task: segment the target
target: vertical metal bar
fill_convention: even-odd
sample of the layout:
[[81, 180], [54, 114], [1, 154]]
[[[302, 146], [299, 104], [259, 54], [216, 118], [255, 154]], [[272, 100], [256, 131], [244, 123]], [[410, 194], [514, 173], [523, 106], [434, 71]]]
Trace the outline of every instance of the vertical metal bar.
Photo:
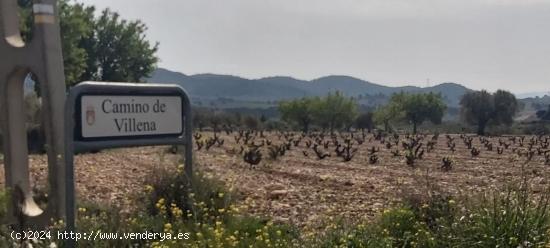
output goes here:
[[30, 179], [30, 175], [26, 132], [24, 111], [25, 112], [24, 104], [23, 81], [28, 70], [18, 68], [8, 79], [6, 90], [5, 109], [7, 117], [4, 133], [6, 142], [6, 147], [4, 147], [6, 160], [6, 185], [15, 191], [13, 200], [20, 206], [20, 217], [36, 217], [43, 213], [33, 200]]
[[23, 102], [23, 82], [29, 67], [23, 57], [28, 49], [22, 48], [26, 45], [20, 37], [19, 20], [16, 1], [0, 1], [0, 54], [8, 59], [0, 59], [0, 125], [2, 130], [5, 176], [5, 186], [11, 190], [13, 204], [8, 204], [8, 213], [2, 221], [9, 223], [17, 223], [19, 227], [23, 225], [21, 219], [28, 216], [37, 216], [43, 212], [34, 204], [31, 193], [28, 160], [28, 155]]
[[55, 217], [61, 217], [65, 215], [65, 185], [64, 140], [64, 121], [64, 105], [66, 96], [65, 81], [60, 29], [59, 22], [59, 15], [57, 7], [57, 0], [43, 0], [34, 2], [33, 11], [35, 23], [35, 38], [40, 37], [37, 41], [42, 53], [42, 60], [40, 65], [42, 69], [43, 73], [38, 73], [40, 79], [42, 98], [43, 99], [42, 106], [43, 124], [46, 131], [46, 139], [48, 146], [47, 152], [48, 156], [48, 175], [50, 190], [50, 198], [53, 200], [48, 203], [50, 209], [55, 212]]
[[193, 138], [192, 134], [193, 130], [192, 121], [192, 116], [191, 105], [190, 100], [187, 94], [184, 94], [183, 101], [184, 99], [184, 109], [183, 109], [185, 117], [185, 122], [184, 126], [185, 130], [184, 137], [186, 142], [184, 150], [185, 154], [184, 153], [185, 163], [185, 172], [188, 179], [189, 177], [189, 182], [192, 182], [193, 174], [193, 161], [192, 157], [193, 147], [192, 138]]

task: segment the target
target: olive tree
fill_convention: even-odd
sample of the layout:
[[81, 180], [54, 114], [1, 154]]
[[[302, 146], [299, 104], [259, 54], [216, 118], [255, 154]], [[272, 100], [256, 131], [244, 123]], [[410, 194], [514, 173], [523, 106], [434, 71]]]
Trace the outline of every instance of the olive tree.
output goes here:
[[330, 93], [315, 104], [314, 111], [315, 120], [321, 127], [329, 129], [330, 133], [333, 133], [335, 129], [345, 126], [350, 127], [357, 115], [357, 103], [355, 99], [346, 97], [342, 93], [338, 91], [334, 93]]
[[302, 131], [307, 133], [314, 119], [315, 109], [318, 105], [319, 98], [308, 98], [304, 97], [304, 98], [293, 100], [287, 101], [283, 101], [279, 103], [279, 111], [283, 120], [287, 122], [292, 122], [296, 123], [301, 126]]
[[413, 129], [413, 133], [417, 133], [417, 127], [427, 120], [435, 124], [440, 124], [446, 109], [446, 106], [440, 94], [431, 93], [423, 93], [413, 94], [401, 92], [392, 95], [387, 105], [379, 108], [374, 115], [376, 121], [384, 124], [385, 131], [389, 131], [389, 122], [392, 120], [404, 120], [411, 124]]
[[477, 125], [477, 135], [484, 135], [486, 127], [489, 123], [509, 125], [513, 123], [513, 118], [519, 109], [518, 101], [514, 95], [508, 91], [500, 90], [492, 94], [484, 90], [480, 91], [474, 91], [466, 93], [461, 99], [460, 103], [461, 109], [461, 118], [467, 123], [473, 125]]
[[394, 100], [383, 106], [378, 107], [374, 113], [373, 116], [375, 123], [382, 124], [383, 124], [384, 128], [384, 131], [388, 132], [391, 131], [391, 127], [390, 122], [397, 119], [400, 119], [402, 114], [399, 109], [400, 105], [397, 101], [397, 99], [394, 99]]
[[351, 127], [357, 116], [357, 104], [354, 99], [345, 96], [339, 92], [331, 93], [324, 97], [306, 97], [294, 100], [280, 102], [279, 106], [279, 110], [281, 117], [284, 121], [296, 123], [301, 126], [303, 132], [308, 132], [311, 124], [316, 124], [324, 129], [328, 129], [332, 132], [336, 129], [343, 127]]
[[395, 101], [395, 104], [402, 113], [403, 118], [413, 125], [413, 133], [417, 133], [417, 126], [426, 121], [429, 121], [435, 124], [440, 124], [446, 109], [446, 106], [440, 94], [431, 93], [424, 93], [414, 94], [402, 93], [394, 94], [390, 101]]

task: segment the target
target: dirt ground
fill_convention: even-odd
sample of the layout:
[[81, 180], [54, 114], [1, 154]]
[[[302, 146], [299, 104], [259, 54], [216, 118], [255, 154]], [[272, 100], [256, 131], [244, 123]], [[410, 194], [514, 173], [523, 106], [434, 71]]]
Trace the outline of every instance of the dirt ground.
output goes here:
[[[531, 137], [526, 137], [523, 146], [503, 137], [499, 138], [511, 145], [501, 154], [497, 154], [498, 137], [489, 138], [489, 142], [494, 145], [494, 151], [488, 151], [476, 136], [472, 144], [482, 152], [475, 158], [458, 135], [452, 135], [457, 150], [453, 153], [447, 145], [448, 138], [441, 134], [433, 151], [425, 153], [423, 159], [417, 161], [415, 168], [406, 165], [401, 144], [389, 149], [371, 134], [367, 135], [362, 145], [354, 144], [358, 149], [354, 159], [345, 163], [342, 158], [335, 156], [332, 145], [322, 149], [331, 153], [331, 157], [319, 160], [311, 148], [307, 148], [305, 141], [312, 138], [306, 137], [296, 146], [292, 145], [285, 155], [275, 160], [269, 160], [267, 145], [260, 148], [264, 159], [254, 168], [244, 162], [240, 147], [247, 149], [242, 140], [237, 145], [233, 134], [219, 136], [225, 141], [220, 147], [213, 145], [207, 152], [204, 146], [199, 152], [195, 146], [195, 159], [197, 168], [211, 176], [224, 180], [228, 186], [240, 192], [239, 205], [252, 214], [270, 217], [276, 220], [303, 226], [313, 225], [329, 216], [340, 216], [351, 219], [371, 218], [387, 207], [410, 195], [424, 194], [433, 188], [455, 195], [471, 195], [491, 189], [498, 188], [512, 181], [519, 180], [523, 165], [527, 159], [523, 154], [528, 150], [528, 141]], [[135, 192], [143, 192], [146, 181], [162, 166], [176, 168], [176, 156], [166, 153], [167, 147], [148, 147], [144, 148], [118, 149], [92, 154], [76, 155], [75, 160], [77, 191], [80, 198], [115, 205], [127, 210], [134, 206]], [[523, 167], [536, 194], [547, 188], [550, 171], [543, 154], [537, 154]], [[46, 181], [47, 169], [44, 155], [32, 155], [30, 159], [31, 169], [34, 184], [42, 188]], [[259, 144], [265, 140], [271, 141], [272, 145], [279, 145], [288, 142], [285, 138], [274, 133], [268, 133], [265, 137], [255, 136], [254, 143]], [[446, 172], [440, 168], [442, 157], [451, 157], [454, 161], [452, 170]], [[379, 148], [379, 161], [373, 165], [368, 162], [369, 151], [372, 147]], [[401, 157], [393, 156], [390, 151], [398, 147], [401, 151]], [[211, 138], [214, 134], [204, 132], [200, 140]], [[544, 152], [540, 144], [535, 144], [531, 150], [538, 148]], [[430, 140], [433, 135], [427, 135], [424, 142]], [[2, 166], [1, 179], [3, 184], [4, 172]], [[293, 135], [297, 139], [301, 134], [297, 133]]]

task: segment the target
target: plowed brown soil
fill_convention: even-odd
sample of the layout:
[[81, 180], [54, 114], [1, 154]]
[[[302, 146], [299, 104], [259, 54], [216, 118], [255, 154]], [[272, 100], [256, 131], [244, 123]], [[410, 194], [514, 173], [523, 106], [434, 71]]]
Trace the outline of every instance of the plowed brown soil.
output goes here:
[[[311, 148], [305, 148], [305, 137], [297, 147], [293, 145], [285, 155], [273, 161], [268, 159], [266, 146], [260, 148], [263, 154], [262, 162], [253, 168], [246, 164], [239, 153], [241, 144], [235, 144], [234, 134], [220, 136], [226, 142], [220, 147], [214, 145], [207, 152], [204, 147], [199, 152], [195, 146], [196, 167], [207, 174], [221, 179], [240, 193], [239, 203], [247, 212], [302, 226], [314, 224], [328, 216], [341, 216], [352, 219], [373, 217], [384, 208], [401, 200], [406, 196], [424, 193], [433, 188], [455, 195], [472, 195], [494, 188], [499, 188], [512, 181], [519, 179], [522, 169], [528, 176], [534, 192], [540, 192], [547, 186], [550, 173], [549, 165], [545, 165], [544, 156], [536, 154], [530, 162], [522, 166], [528, 158], [517, 154], [527, 151], [527, 142], [531, 137], [526, 137], [524, 147], [505, 138], [500, 138], [512, 144], [501, 155], [497, 154], [498, 137], [489, 138], [494, 147], [494, 151], [487, 151], [478, 138], [474, 138], [473, 145], [481, 150], [481, 154], [474, 158], [458, 135], [451, 135], [455, 138], [456, 150], [453, 154], [447, 146], [447, 138], [440, 134], [434, 150], [424, 155], [414, 168], [406, 165], [403, 156], [396, 157], [379, 141], [369, 134], [362, 145], [356, 145], [359, 153], [349, 162], [343, 162], [342, 158], [336, 157], [332, 146], [325, 150], [331, 152], [331, 157], [319, 160]], [[176, 168], [176, 156], [166, 152], [167, 147], [146, 147], [142, 148], [114, 149], [93, 154], [76, 155], [75, 160], [77, 191], [80, 198], [121, 207], [126, 211], [135, 206], [136, 192], [142, 192], [148, 180], [160, 166]], [[45, 185], [47, 173], [46, 156], [33, 154], [30, 159], [33, 182], [39, 188]], [[368, 164], [368, 148], [379, 147], [379, 161], [375, 164]], [[285, 140], [274, 133], [268, 133], [265, 138], [255, 137], [256, 144], [265, 139], [281, 145]], [[452, 171], [443, 171], [440, 167], [444, 156], [452, 157], [454, 161]], [[210, 132], [203, 132], [203, 140], [214, 135]], [[308, 152], [307, 158], [302, 151]], [[404, 153], [400, 143], [399, 149]], [[4, 179], [2, 168], [2, 183]]]

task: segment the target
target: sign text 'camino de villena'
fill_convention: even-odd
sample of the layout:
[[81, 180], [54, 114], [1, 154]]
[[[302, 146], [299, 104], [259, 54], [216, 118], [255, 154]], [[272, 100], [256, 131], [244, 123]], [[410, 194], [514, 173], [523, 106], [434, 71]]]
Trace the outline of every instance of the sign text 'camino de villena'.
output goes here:
[[171, 134], [182, 134], [182, 104], [181, 97], [175, 96], [133, 96], [99, 95], [86, 95], [81, 98], [82, 138], [92, 138], [110, 136], [160, 135]]

